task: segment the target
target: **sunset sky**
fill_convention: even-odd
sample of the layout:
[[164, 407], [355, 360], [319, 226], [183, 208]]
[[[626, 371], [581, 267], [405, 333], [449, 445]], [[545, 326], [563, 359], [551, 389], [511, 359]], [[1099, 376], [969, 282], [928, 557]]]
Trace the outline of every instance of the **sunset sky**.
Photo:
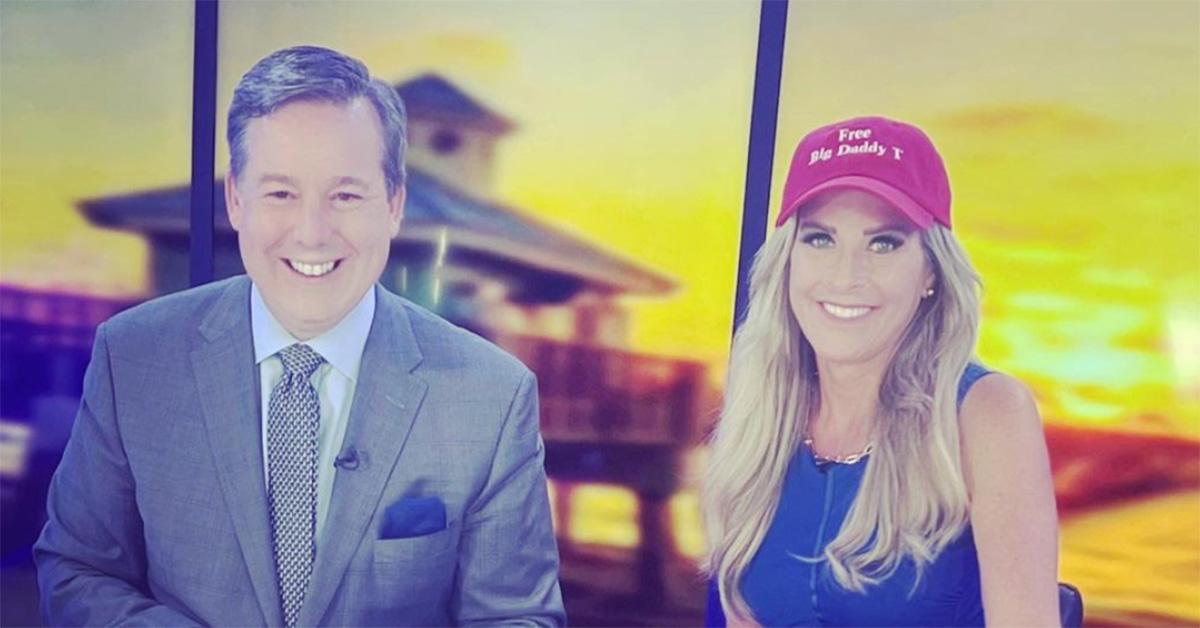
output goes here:
[[1043, 411], [1051, 420], [1200, 434], [1200, 3], [1061, 2], [953, 3], [878, 2], [857, 4], [793, 3], [789, 23], [775, 178], [776, 200], [795, 141], [812, 127], [856, 115], [881, 114], [912, 121], [928, 131], [942, 151], [952, 178], [955, 227], [985, 280], [985, 310], [980, 357], [1033, 383]]
[[[954, 188], [956, 229], [986, 281], [982, 358], [1033, 383], [1049, 420], [1200, 435], [1200, 64], [1200, 4], [1185, 2], [791, 3], [776, 157], [776, 198], [793, 145], [809, 128], [855, 115], [882, 114], [913, 121], [927, 130], [944, 153]], [[519, 125], [499, 147], [497, 198], [679, 280], [682, 289], [663, 299], [633, 302], [635, 349], [702, 360], [720, 374], [728, 345], [758, 19], [757, 2], [507, 2], [298, 4], [222, 3], [218, 118], [223, 119], [233, 85], [254, 60], [277, 48], [303, 43], [333, 46], [360, 58], [379, 75], [394, 82], [436, 70]], [[88, 227], [73, 205], [82, 198], [183, 183], [189, 178], [192, 27], [192, 3], [35, 3], [0, 3], [0, 278], [5, 282], [122, 295], [144, 294], [146, 249], [139, 237]], [[219, 140], [218, 172], [223, 172], [227, 151]]]

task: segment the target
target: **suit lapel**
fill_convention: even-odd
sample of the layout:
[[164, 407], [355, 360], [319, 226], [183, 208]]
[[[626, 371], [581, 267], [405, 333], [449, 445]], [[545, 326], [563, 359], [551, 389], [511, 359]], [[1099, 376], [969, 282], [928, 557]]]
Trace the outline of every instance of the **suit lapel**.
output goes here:
[[355, 446], [359, 453], [359, 465], [355, 470], [338, 470], [310, 587], [298, 621], [300, 625], [320, 624], [352, 558], [368, 530], [384, 489], [402, 450], [427, 388], [426, 382], [411, 372], [422, 359], [408, 316], [399, 298], [378, 287], [375, 314], [365, 347], [343, 447]]
[[190, 353], [208, 433], [209, 441], [227, 508], [231, 516], [244, 560], [266, 623], [270, 625], [282, 625], [280, 601], [273, 554], [263, 468], [259, 388], [250, 327], [249, 281], [244, 279], [232, 281], [209, 312], [200, 328], [204, 340]]

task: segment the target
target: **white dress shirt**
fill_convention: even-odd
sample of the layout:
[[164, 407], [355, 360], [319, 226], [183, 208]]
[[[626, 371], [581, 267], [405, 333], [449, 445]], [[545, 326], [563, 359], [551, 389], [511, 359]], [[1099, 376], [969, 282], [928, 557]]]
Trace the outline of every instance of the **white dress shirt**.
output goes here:
[[[318, 440], [318, 460], [316, 541], [319, 546], [324, 523], [329, 506], [336, 469], [333, 464], [340, 452], [346, 430], [364, 348], [374, 316], [376, 297], [373, 285], [354, 308], [330, 330], [304, 343], [317, 352], [325, 361], [313, 374], [311, 381], [318, 393], [320, 409]], [[300, 342], [280, 324], [267, 307], [256, 285], [251, 285], [251, 321], [255, 360], [260, 369], [261, 397], [261, 428], [264, 471], [269, 491], [268, 425], [270, 393], [283, 376], [282, 363], [277, 353], [286, 347]]]

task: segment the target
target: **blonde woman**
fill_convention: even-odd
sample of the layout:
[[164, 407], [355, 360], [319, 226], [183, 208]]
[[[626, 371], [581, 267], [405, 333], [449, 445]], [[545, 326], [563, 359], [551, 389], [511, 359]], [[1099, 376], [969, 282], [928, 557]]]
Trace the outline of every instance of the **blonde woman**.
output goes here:
[[766, 625], [985, 625], [1016, 626], [1058, 625], [1056, 512], [1047, 451], [1039, 415], [1029, 389], [1013, 377], [990, 372], [972, 361], [980, 310], [976, 274], [951, 231], [949, 182], [942, 160], [926, 135], [916, 127], [884, 118], [857, 118], [817, 129], [802, 140], [793, 158], [778, 224], [757, 255], [751, 275], [749, 308], [734, 340], [724, 409], [713, 436], [703, 510], [710, 544], [706, 567], [713, 581], [709, 623], [756, 623]]

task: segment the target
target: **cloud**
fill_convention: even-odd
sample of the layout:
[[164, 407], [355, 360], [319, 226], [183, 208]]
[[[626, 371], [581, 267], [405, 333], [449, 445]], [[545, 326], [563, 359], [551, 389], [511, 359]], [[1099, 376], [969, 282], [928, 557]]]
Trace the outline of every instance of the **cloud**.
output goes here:
[[1105, 118], [1067, 105], [1052, 103], [1006, 103], [965, 107], [934, 119], [933, 126], [955, 133], [1020, 134], [1034, 134], [1049, 132], [1059, 135], [1069, 134], [1075, 137], [1101, 137], [1111, 135], [1119, 129], [1119, 125]]

